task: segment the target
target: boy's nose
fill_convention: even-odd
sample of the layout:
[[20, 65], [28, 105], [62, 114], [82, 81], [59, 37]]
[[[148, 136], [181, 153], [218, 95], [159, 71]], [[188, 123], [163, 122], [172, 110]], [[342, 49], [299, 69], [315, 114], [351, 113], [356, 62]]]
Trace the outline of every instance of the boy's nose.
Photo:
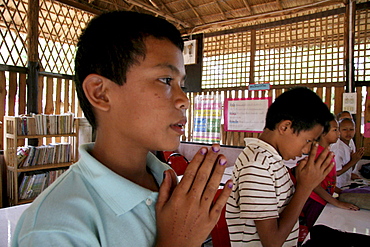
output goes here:
[[311, 145], [313, 144], [309, 143], [307, 144], [306, 144], [302, 150], [303, 155], [304, 154], [308, 154], [311, 150]]
[[184, 91], [179, 87], [179, 89], [175, 100], [175, 104], [178, 109], [188, 109], [190, 104], [189, 99]]

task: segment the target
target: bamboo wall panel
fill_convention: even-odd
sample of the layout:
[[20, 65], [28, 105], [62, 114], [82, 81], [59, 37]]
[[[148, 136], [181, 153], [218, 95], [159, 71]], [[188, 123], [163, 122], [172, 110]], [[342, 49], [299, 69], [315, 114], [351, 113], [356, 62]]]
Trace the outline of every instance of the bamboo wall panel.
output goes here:
[[[356, 107], [360, 113], [355, 115], [355, 120], [354, 118], [355, 123], [361, 123], [362, 119], [361, 120], [362, 116], [362, 92], [361, 88], [357, 88], [356, 93], [357, 91], [357, 98]], [[355, 130], [355, 135], [356, 137], [360, 137], [361, 135], [361, 128], [359, 127], [358, 126]], [[360, 138], [356, 138], [355, 141], [356, 147], [359, 147], [363, 145]], [[366, 98], [366, 95], [365, 96]]]
[[342, 111], [342, 107], [343, 99], [344, 88], [342, 87], [335, 87], [335, 94], [334, 109], [334, 113], [336, 114]]
[[39, 105], [41, 105], [41, 112], [47, 114], [58, 114], [70, 112], [74, 113], [76, 117], [82, 117], [83, 113], [79, 107], [75, 89], [74, 81], [70, 79], [60, 78], [58, 76], [54, 77], [49, 75], [46, 76], [42, 76], [40, 80], [39, 91]]
[[[365, 96], [365, 105], [364, 118], [364, 122], [366, 123], [370, 123], [370, 87], [367, 87], [367, 93]], [[370, 155], [370, 138], [364, 138], [363, 143], [364, 148], [365, 146], [365, 155]], [[356, 143], [357, 145], [357, 141], [356, 139]]]
[[18, 112], [26, 112], [26, 74], [21, 74], [23, 73], [19, 74], [19, 99]]
[[57, 91], [56, 95], [55, 108], [55, 114], [60, 114], [61, 112], [60, 108], [61, 106], [61, 94], [62, 82], [60, 78], [57, 78], [56, 87], [56, 93]]
[[[5, 114], [6, 102], [6, 98], [7, 94], [6, 89], [6, 80], [5, 71], [0, 71], [0, 120], [3, 124], [3, 118]], [[0, 149], [3, 150], [3, 131], [2, 124], [1, 125], [0, 123], [1, 128], [0, 126]]]
[[9, 75], [9, 86], [8, 93], [9, 91], [8, 101], [8, 105], [7, 103], [8, 108], [7, 113], [8, 111], [8, 116], [15, 116], [15, 109], [16, 103], [15, 105], [16, 100], [17, 86], [17, 73], [15, 72], [10, 72]]
[[38, 83], [38, 100], [37, 98], [38, 106], [38, 113], [44, 112], [43, 111], [43, 104], [42, 106], [43, 98], [43, 88], [44, 84], [43, 80], [44, 78], [43, 76], [39, 76]]
[[49, 77], [47, 77], [46, 82], [46, 94], [45, 111], [44, 109], [45, 114], [51, 114], [54, 112], [53, 95], [53, 78]]
[[[78, 102], [73, 81], [70, 79], [64, 79], [58, 78], [58, 75], [54, 76], [46, 76], [40, 75], [38, 82], [38, 105], [39, 113], [50, 114], [58, 114], [70, 112], [74, 113], [76, 117], [83, 117], [83, 114]], [[3, 122], [3, 116], [12, 116], [25, 114], [27, 113], [26, 82], [27, 78], [25, 73], [10, 71], [0, 71], [0, 121]], [[1, 130], [0, 135], [0, 150], [3, 150], [3, 133]], [[2, 124], [0, 124], [0, 128], [2, 131]], [[19, 143], [19, 145], [23, 145], [23, 143]]]

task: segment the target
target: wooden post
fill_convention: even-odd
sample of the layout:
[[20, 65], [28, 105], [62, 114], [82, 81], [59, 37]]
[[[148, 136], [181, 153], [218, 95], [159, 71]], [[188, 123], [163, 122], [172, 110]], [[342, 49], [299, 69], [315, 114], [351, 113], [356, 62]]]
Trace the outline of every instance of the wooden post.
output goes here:
[[345, 26], [345, 51], [346, 83], [346, 87], [345, 92], [354, 92], [354, 64], [353, 60], [354, 50], [354, 42], [355, 26], [356, 6], [355, 1], [351, 0], [346, 3]]
[[255, 83], [254, 79], [255, 75], [255, 61], [256, 47], [256, 31], [257, 30], [253, 29], [251, 31], [251, 49], [250, 54], [251, 52], [250, 63], [250, 71], [249, 80], [249, 84], [253, 84]]
[[39, 0], [29, 0], [28, 9], [28, 32], [27, 36], [28, 56], [28, 64], [27, 93], [27, 113], [38, 113], [38, 101], [37, 103], [38, 95], [38, 78], [39, 66], [38, 59], [39, 61], [38, 54], [38, 29], [39, 7]]
[[[39, 0], [28, 0], [28, 31], [27, 35], [28, 59], [28, 67], [27, 90], [27, 113], [38, 113], [38, 81], [39, 77], [38, 48], [38, 30], [39, 8]], [[29, 139], [29, 144], [36, 146], [38, 145], [38, 139]]]

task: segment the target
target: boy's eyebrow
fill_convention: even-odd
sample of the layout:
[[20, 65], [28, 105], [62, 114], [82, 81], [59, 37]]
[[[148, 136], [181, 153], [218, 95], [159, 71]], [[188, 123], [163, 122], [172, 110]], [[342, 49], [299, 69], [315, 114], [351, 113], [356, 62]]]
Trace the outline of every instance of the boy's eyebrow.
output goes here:
[[[161, 64], [157, 64], [157, 65], [153, 67], [166, 68], [167, 68], [178, 74], [180, 74], [180, 73], [179, 69], [171, 64], [165, 63], [159, 63]], [[182, 79], [183, 80], [185, 80], [186, 76], [185, 74]]]

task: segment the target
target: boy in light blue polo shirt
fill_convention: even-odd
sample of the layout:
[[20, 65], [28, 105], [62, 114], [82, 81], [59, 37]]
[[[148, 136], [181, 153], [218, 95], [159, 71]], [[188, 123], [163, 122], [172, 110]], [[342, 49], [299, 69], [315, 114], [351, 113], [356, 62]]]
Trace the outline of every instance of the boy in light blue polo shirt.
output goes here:
[[220, 149], [219, 145], [214, 145], [209, 149], [203, 148], [196, 154], [178, 186], [175, 173], [166, 165], [158, 160], [149, 150], [173, 150], [177, 148], [186, 123], [185, 112], [189, 105], [188, 99], [180, 87], [185, 77], [185, 69], [182, 55], [183, 43], [180, 33], [174, 26], [163, 19], [144, 14], [119, 11], [104, 14], [92, 20], [80, 37], [75, 61], [76, 79], [76, 88], [81, 106], [87, 119], [96, 131], [96, 142], [80, 146], [81, 159], [44, 191], [22, 215], [15, 231], [12, 246], [151, 246], [200, 246], [215, 225], [231, 191], [232, 181], [228, 181], [223, 192], [215, 204], [211, 202], [219, 185], [227, 159], [219, 153]]

